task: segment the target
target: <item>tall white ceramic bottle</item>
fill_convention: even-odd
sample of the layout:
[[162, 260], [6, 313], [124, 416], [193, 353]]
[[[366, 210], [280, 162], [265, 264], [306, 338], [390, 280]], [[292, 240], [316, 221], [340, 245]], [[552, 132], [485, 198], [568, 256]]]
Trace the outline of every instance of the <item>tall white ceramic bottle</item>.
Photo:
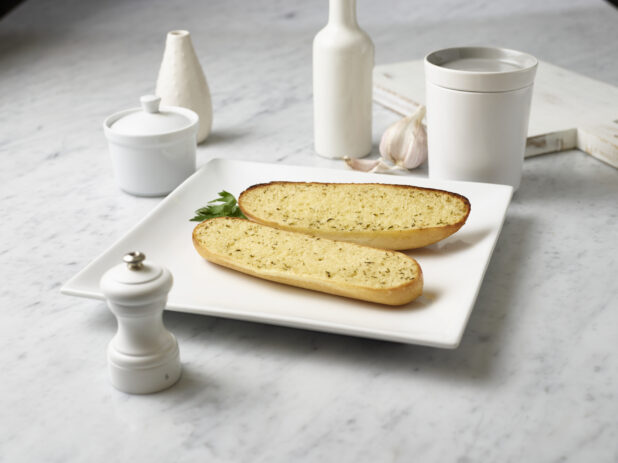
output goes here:
[[196, 141], [200, 143], [206, 139], [210, 132], [212, 125], [213, 112], [210, 92], [205, 76], [194, 49], [189, 32], [184, 30], [175, 30], [167, 34], [165, 49], [156, 85], [156, 93], [161, 99], [161, 104], [167, 106], [178, 106], [190, 109], [197, 113], [199, 117], [199, 127]]
[[363, 157], [371, 152], [372, 146], [372, 76], [374, 61], [374, 46], [369, 36], [359, 27], [356, 17], [356, 0], [329, 0], [329, 23], [315, 36], [313, 46], [314, 148], [319, 155], [330, 158], [340, 158], [346, 156], [353, 158]]

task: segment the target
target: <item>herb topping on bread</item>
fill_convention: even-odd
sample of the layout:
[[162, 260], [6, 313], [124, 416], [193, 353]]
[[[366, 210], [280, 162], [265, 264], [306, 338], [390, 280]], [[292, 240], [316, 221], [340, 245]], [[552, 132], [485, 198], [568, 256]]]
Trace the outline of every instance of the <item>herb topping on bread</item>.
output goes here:
[[367, 183], [346, 184], [328, 183], [274, 182], [252, 186], [239, 196], [239, 207], [248, 218], [257, 222], [282, 229], [302, 232], [333, 239], [349, 241], [389, 249], [413, 249], [436, 242], [456, 232], [465, 222], [470, 212], [470, 203], [464, 196], [445, 191], [410, 186]]
[[207, 220], [194, 229], [193, 240], [197, 251], [207, 260], [257, 277], [319, 291], [370, 301], [393, 305], [406, 304], [422, 293], [422, 272], [416, 261], [402, 253], [342, 242], [281, 230], [236, 218], [224, 217]]

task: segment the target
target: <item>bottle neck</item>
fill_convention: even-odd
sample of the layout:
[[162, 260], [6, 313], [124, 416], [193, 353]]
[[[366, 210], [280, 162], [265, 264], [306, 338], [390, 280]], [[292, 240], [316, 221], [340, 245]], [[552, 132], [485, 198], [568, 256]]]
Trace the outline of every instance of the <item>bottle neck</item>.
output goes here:
[[356, 16], [356, 0], [329, 0], [329, 24], [356, 27], [358, 26]]

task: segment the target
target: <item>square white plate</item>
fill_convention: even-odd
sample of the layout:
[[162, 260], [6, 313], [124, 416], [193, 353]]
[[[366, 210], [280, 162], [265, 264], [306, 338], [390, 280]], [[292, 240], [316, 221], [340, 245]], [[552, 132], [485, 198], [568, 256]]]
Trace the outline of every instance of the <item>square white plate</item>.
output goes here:
[[[126, 252], [140, 250], [151, 260], [170, 269], [174, 277], [174, 285], [170, 293], [167, 308], [171, 310], [261, 322], [401, 342], [456, 349], [460, 341], [500, 231], [512, 193], [511, 186], [463, 182], [441, 181], [405, 176], [376, 175], [346, 170], [335, 170], [216, 159], [209, 162], [174, 191], [122, 238], [69, 281], [61, 291], [66, 294], [103, 300], [98, 282], [105, 271], [119, 263]], [[467, 222], [456, 234], [436, 244], [407, 253], [418, 260], [423, 271], [425, 284], [423, 296], [405, 306], [393, 308], [292, 287], [251, 277], [207, 262], [194, 251], [191, 237], [195, 222], [189, 222], [196, 209], [202, 207], [222, 190], [227, 190], [236, 196], [249, 186], [276, 180], [332, 182], [374, 182], [407, 184], [449, 190], [466, 196], [471, 202], [471, 212]]]

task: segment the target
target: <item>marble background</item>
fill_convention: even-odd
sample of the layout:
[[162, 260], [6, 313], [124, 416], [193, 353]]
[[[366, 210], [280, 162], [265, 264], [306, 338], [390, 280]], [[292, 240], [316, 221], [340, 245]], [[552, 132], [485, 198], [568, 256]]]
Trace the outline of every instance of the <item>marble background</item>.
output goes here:
[[[161, 394], [140, 397], [122, 394], [108, 385], [104, 351], [116, 324], [103, 303], [59, 295], [59, 287], [154, 207], [159, 200], [132, 197], [120, 192], [114, 183], [101, 126], [104, 116], [137, 103], [138, 96], [153, 91], [167, 30], [190, 29], [212, 91], [215, 115], [212, 136], [198, 151], [199, 165], [214, 157], [343, 168], [340, 162], [317, 158], [312, 151], [311, 38], [326, 21], [326, 1], [128, 1], [28, 0], [0, 21], [0, 364], [0, 461], [210, 461], [214, 462], [365, 461], [528, 461], [618, 461], [618, 366], [617, 211], [618, 171], [575, 150], [526, 160], [522, 188], [514, 199], [461, 346], [449, 351], [170, 312], [164, 320], [179, 339], [185, 371], [179, 385]], [[489, 44], [525, 50], [551, 63], [618, 85], [618, 11], [605, 2], [588, 0], [427, 2], [358, 0], [359, 20], [375, 41], [377, 63], [419, 58], [432, 49], [461, 44]], [[375, 105], [374, 141], [397, 116]]]

